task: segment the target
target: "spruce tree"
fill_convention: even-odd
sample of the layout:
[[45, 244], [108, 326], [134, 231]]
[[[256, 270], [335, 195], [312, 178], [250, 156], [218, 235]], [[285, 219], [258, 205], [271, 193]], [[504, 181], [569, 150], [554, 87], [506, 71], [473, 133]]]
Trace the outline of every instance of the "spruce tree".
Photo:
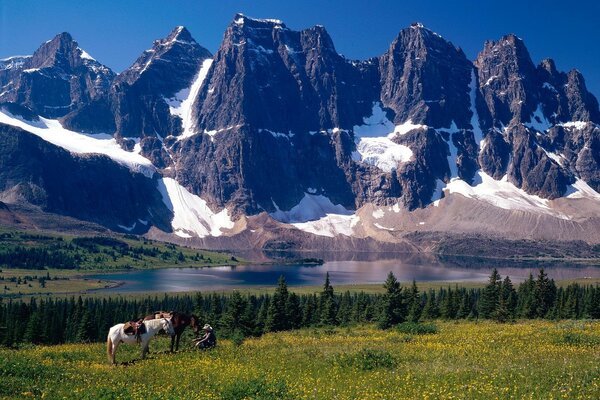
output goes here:
[[299, 329], [302, 325], [302, 317], [303, 319], [302, 311], [300, 303], [300, 298], [294, 293], [290, 293], [287, 299], [285, 308], [288, 324], [288, 329]]
[[425, 304], [422, 311], [421, 318], [425, 320], [431, 320], [435, 319], [439, 317], [439, 309], [437, 304], [435, 292], [431, 289], [426, 295], [426, 299]]
[[498, 307], [500, 299], [501, 278], [496, 268], [494, 268], [490, 276], [488, 285], [482, 291], [478, 306], [479, 310], [479, 314], [481, 318], [491, 318], [493, 314]]
[[464, 319], [468, 318], [468, 317], [471, 312], [472, 307], [469, 294], [467, 290], [464, 289], [460, 291], [459, 300], [459, 304], [456, 316], [457, 319]]
[[286, 311], [286, 305], [288, 297], [288, 290], [285, 278], [282, 274], [278, 281], [278, 286], [273, 296], [268, 309], [265, 324], [265, 332], [275, 332], [289, 329], [288, 318]]
[[247, 306], [247, 302], [238, 291], [234, 291], [230, 296], [228, 300], [226, 309], [221, 320], [221, 326], [229, 335], [240, 334], [244, 337], [250, 334], [248, 327], [243, 323], [243, 316]]
[[455, 303], [455, 293], [450, 287], [445, 291], [445, 295], [441, 301], [440, 312], [442, 318], [449, 319], [454, 319], [456, 316], [456, 311], [457, 311]]
[[536, 317], [535, 287], [536, 284], [532, 274], [530, 272], [528, 279], [519, 285], [517, 297], [518, 297], [517, 308], [517, 314], [524, 318], [530, 319]]
[[549, 279], [543, 268], [541, 268], [535, 284], [534, 292], [535, 308], [535, 315], [540, 318], [544, 318], [553, 305], [556, 298], [556, 286], [553, 280]]
[[407, 307], [408, 311], [407, 320], [413, 322], [418, 322], [421, 316], [421, 299], [418, 288], [414, 279], [410, 288], [406, 296]]
[[402, 292], [400, 285], [393, 273], [390, 271], [384, 284], [386, 291], [383, 297], [382, 312], [379, 319], [378, 326], [382, 329], [387, 329], [404, 321], [406, 317], [405, 307], [404, 306]]
[[321, 325], [329, 326], [337, 324], [337, 306], [335, 301], [335, 297], [333, 288], [330, 283], [329, 274], [327, 271], [323, 290], [320, 297], [320, 321]]
[[503, 281], [501, 287], [501, 300], [503, 301], [503, 305], [506, 309], [508, 313], [510, 319], [514, 319], [516, 311], [517, 303], [517, 294], [512, 283], [508, 274]]

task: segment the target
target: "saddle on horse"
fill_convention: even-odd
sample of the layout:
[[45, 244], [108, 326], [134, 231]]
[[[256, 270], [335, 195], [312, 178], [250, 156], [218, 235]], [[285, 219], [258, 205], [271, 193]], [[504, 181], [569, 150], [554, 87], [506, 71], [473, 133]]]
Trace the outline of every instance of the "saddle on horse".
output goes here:
[[146, 328], [144, 324], [142, 319], [138, 320], [134, 320], [126, 322], [125, 323], [123, 328], [123, 332], [127, 335], [131, 336], [134, 335], [139, 342], [140, 340], [140, 336], [146, 332]]

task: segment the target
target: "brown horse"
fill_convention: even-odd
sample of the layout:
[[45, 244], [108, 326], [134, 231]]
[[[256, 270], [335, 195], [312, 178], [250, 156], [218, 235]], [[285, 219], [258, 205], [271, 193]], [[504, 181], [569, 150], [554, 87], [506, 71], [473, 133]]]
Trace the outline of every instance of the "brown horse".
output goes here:
[[194, 315], [188, 315], [173, 311], [170, 312], [158, 311], [145, 317], [144, 320], [150, 320], [160, 318], [169, 318], [176, 334], [171, 337], [171, 344], [170, 351], [173, 352], [174, 345], [176, 351], [178, 351], [180, 338], [186, 326], [190, 326], [192, 329], [195, 335], [198, 335], [200, 328], [200, 320]]

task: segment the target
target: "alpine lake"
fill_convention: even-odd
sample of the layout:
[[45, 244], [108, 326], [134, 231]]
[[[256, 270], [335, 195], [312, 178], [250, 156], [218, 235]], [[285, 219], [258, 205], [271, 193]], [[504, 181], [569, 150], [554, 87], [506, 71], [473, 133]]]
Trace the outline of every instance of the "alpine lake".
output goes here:
[[549, 277], [558, 281], [597, 282], [600, 277], [600, 265], [563, 261], [542, 261], [538, 260], [526, 261], [466, 258], [454, 257], [437, 257], [409, 254], [362, 254], [356, 255], [343, 255], [344, 260], [337, 260], [333, 256], [323, 263], [283, 262], [275, 262], [264, 264], [245, 264], [236, 266], [171, 268], [130, 271], [87, 275], [86, 279], [95, 279], [112, 282], [112, 286], [102, 289], [97, 289], [96, 293], [166, 292], [221, 291], [245, 288], [274, 287], [282, 274], [289, 286], [321, 286], [328, 272], [332, 285], [363, 285], [383, 283], [388, 273], [393, 272], [400, 282], [407, 285], [410, 281], [454, 284], [486, 282], [493, 268], [497, 268], [502, 277], [508, 275], [515, 284], [526, 279], [530, 273], [536, 276], [541, 268], [544, 268]]

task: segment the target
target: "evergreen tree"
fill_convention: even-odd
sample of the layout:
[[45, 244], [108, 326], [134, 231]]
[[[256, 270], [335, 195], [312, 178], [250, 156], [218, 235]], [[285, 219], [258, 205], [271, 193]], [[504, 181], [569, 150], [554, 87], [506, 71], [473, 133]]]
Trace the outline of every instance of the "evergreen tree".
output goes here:
[[496, 268], [494, 268], [490, 276], [488, 285], [482, 291], [478, 306], [480, 318], [491, 318], [493, 314], [498, 307], [500, 299], [501, 278]]
[[435, 293], [432, 289], [426, 295], [425, 304], [423, 308], [421, 317], [425, 320], [430, 320], [435, 319], [439, 317], [439, 307], [438, 309]]
[[517, 314], [524, 318], [530, 319], [536, 317], [535, 290], [535, 286], [536, 284], [532, 274], [530, 272], [528, 279], [519, 285], [517, 296], [518, 297], [517, 308]]
[[320, 297], [320, 324], [328, 326], [337, 324], [337, 306], [335, 300], [334, 290], [330, 283], [329, 274], [327, 271], [323, 290]]
[[460, 319], [464, 319], [468, 318], [472, 307], [468, 291], [464, 289], [460, 291], [459, 298], [459, 304], [456, 316], [456, 318]]
[[505, 308], [508, 315], [508, 319], [514, 319], [516, 311], [517, 303], [517, 294], [514, 288], [509, 276], [506, 276], [502, 283], [501, 288], [500, 300], [503, 304], [504, 309]]
[[275, 332], [289, 329], [288, 318], [286, 310], [286, 305], [288, 298], [288, 290], [285, 278], [282, 274], [278, 281], [278, 286], [273, 296], [269, 306], [265, 323], [265, 332]]
[[229, 298], [227, 303], [227, 307], [221, 319], [221, 326], [229, 335], [240, 334], [244, 337], [249, 335], [251, 332], [249, 328], [243, 319], [247, 306], [247, 302], [238, 291], [234, 291]]
[[287, 299], [286, 306], [285, 306], [288, 323], [288, 327], [292, 329], [299, 329], [302, 325], [302, 321], [303, 317], [300, 302], [300, 298], [294, 293], [290, 293]]
[[443, 297], [441, 302], [440, 313], [442, 318], [449, 319], [454, 319], [456, 316], [457, 308], [455, 302], [455, 292], [449, 287], [445, 293], [444, 297]]
[[89, 310], [86, 306], [82, 312], [81, 317], [75, 338], [76, 342], [89, 342], [95, 339], [95, 331], [92, 319]]
[[418, 322], [421, 316], [421, 299], [418, 288], [414, 279], [410, 288], [406, 296], [407, 307], [408, 311], [407, 320], [413, 322]]
[[405, 307], [404, 307], [402, 291], [399, 283], [393, 273], [390, 271], [384, 284], [386, 291], [383, 297], [383, 305], [381, 314], [378, 325], [382, 329], [386, 329], [404, 321], [406, 317]]
[[544, 318], [553, 305], [556, 298], [556, 286], [553, 280], [548, 279], [548, 277], [543, 268], [541, 268], [535, 284], [534, 292], [535, 308], [535, 315], [540, 318]]

